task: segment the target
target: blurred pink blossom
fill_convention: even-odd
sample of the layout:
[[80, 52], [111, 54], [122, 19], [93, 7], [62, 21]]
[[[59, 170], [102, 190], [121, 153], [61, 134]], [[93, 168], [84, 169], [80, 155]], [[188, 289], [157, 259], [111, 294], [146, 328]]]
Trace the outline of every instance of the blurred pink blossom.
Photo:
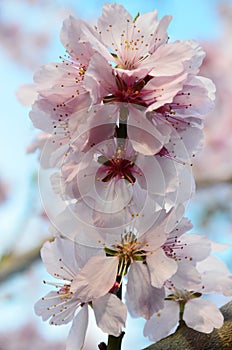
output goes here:
[[232, 89], [232, 73], [231, 69], [232, 63], [232, 46], [231, 42], [232, 26], [232, 5], [228, 3], [224, 3], [219, 9], [222, 23], [221, 36], [215, 41], [202, 43], [206, 53], [206, 58], [202, 64], [201, 74], [212, 79], [217, 87], [216, 99], [215, 104], [215, 109], [206, 118], [206, 123], [204, 131], [205, 135], [205, 147], [197, 157], [194, 163], [194, 172], [197, 180], [210, 180], [215, 181], [229, 179], [232, 175], [232, 164], [231, 160], [232, 140], [232, 113], [231, 109]]
[[52, 341], [47, 340], [39, 334], [34, 324], [31, 322], [14, 331], [10, 331], [6, 333], [0, 333], [0, 339], [1, 349], [8, 350], [32, 350], [30, 349], [37, 350], [65, 350], [65, 345], [60, 342]]
[[0, 21], [0, 36], [1, 48], [5, 49], [12, 59], [18, 63], [22, 65], [34, 69], [40, 62], [40, 52], [44, 50], [47, 46], [49, 42], [49, 32], [42, 32], [32, 33], [26, 32], [24, 28], [18, 23], [13, 22], [9, 23], [5, 23], [2, 21]]
[[[30, 69], [36, 69], [44, 59], [53, 38], [53, 29], [59, 26], [60, 20], [69, 15], [71, 11], [67, 3], [65, 6], [61, 4], [56, 3], [52, 0], [14, 0], [10, 1], [6, 0], [1, 0], [0, 33], [0, 46], [15, 63]], [[48, 25], [43, 24], [47, 22], [35, 20], [31, 22], [28, 28], [28, 22], [26, 16], [33, 18], [33, 16], [37, 16], [39, 12], [49, 18]], [[15, 4], [16, 11], [11, 11], [14, 6]], [[5, 13], [10, 15], [5, 16]]]

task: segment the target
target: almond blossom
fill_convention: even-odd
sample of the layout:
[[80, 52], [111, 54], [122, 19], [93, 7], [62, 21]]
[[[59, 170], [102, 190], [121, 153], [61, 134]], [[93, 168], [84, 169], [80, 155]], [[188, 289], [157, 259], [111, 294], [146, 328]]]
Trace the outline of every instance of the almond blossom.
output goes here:
[[[196, 263], [206, 258], [210, 254], [211, 248], [210, 242], [204, 237], [196, 235], [188, 235], [184, 233], [192, 227], [187, 219], [181, 219], [177, 225], [176, 220], [181, 214], [177, 212], [169, 212], [168, 215], [163, 210], [160, 216], [152, 227], [144, 233], [140, 234], [146, 218], [142, 217], [135, 217], [129, 226], [120, 234], [114, 228], [113, 233], [87, 228], [80, 236], [80, 229], [66, 230], [62, 230], [62, 234], [66, 234], [66, 236], [79, 244], [85, 244], [90, 247], [100, 248], [105, 255], [96, 256], [89, 259], [79, 273], [77, 277], [73, 282], [73, 289], [77, 292], [79, 296], [89, 298], [95, 293], [95, 287], [98, 293], [104, 294], [109, 288], [109, 272], [113, 270], [117, 272], [117, 281], [121, 286], [125, 275], [128, 279], [126, 297], [126, 302], [129, 312], [134, 316], [149, 319], [158, 309], [163, 307], [164, 293], [164, 287], [167, 280], [172, 279], [179, 288], [186, 286], [198, 288], [201, 282], [200, 274], [196, 268]], [[101, 285], [96, 287], [96, 278], [101, 280]], [[97, 273], [93, 273], [97, 268]]]
[[201, 293], [187, 290], [180, 290], [170, 287], [169, 294], [167, 293], [166, 301], [164, 303], [164, 308], [152, 316], [151, 319], [146, 322], [144, 329], [144, 335], [149, 337], [150, 340], [154, 341], [158, 341], [172, 333], [174, 333], [177, 328], [180, 319], [184, 321], [188, 327], [195, 329], [197, 331], [205, 333], [210, 333], [215, 328], [220, 328], [223, 324], [224, 318], [220, 311], [210, 300], [200, 299]]
[[[209, 333], [215, 328], [220, 328], [223, 323], [223, 316], [218, 308], [209, 300], [200, 297], [204, 295], [219, 293], [228, 296], [232, 294], [232, 277], [228, 269], [224, 263], [211, 254], [206, 257], [198, 261], [196, 265], [197, 270], [200, 274], [200, 283], [197, 285], [192, 283], [180, 286], [175, 283], [178, 281], [175, 274], [165, 285], [165, 289], [166, 295], [164, 303], [164, 308], [152, 316], [150, 320], [146, 322], [144, 329], [144, 335], [149, 337], [150, 340], [158, 341], [175, 331], [180, 321], [184, 321], [188, 327], [192, 328], [200, 332]], [[212, 249], [214, 250], [215, 242], [211, 242]], [[192, 235], [189, 235], [190, 240]], [[199, 250], [199, 247], [194, 247]]]
[[[94, 311], [97, 324], [104, 332], [117, 336], [121, 333], [121, 329], [125, 326], [126, 314], [126, 309], [122, 302], [112, 293], [99, 294], [96, 288], [96, 293], [89, 299], [87, 295], [79, 295], [73, 284], [78, 278], [81, 269], [85, 263], [93, 254], [99, 254], [93, 249], [82, 247], [68, 240], [57, 237], [53, 243], [46, 242], [41, 251], [42, 259], [49, 273], [61, 282], [50, 283], [45, 281], [44, 283], [55, 285], [53, 286], [58, 290], [50, 292], [35, 304], [35, 312], [45, 320], [50, 319], [50, 324], [56, 325], [60, 325], [68, 323], [72, 321], [72, 326], [69, 333], [66, 346], [66, 350], [77, 349], [81, 350], [83, 346], [88, 322], [88, 306], [92, 307]], [[108, 284], [110, 287], [108, 291], [113, 287], [116, 276], [111, 269], [108, 275]], [[92, 259], [96, 259], [96, 255]]]
[[[164, 221], [156, 230], [153, 228], [140, 237], [132, 231], [128, 230], [120, 236], [111, 234], [105, 243], [104, 240], [98, 239], [98, 246], [102, 245], [102, 251], [105, 252], [105, 257], [101, 256], [97, 256], [89, 260], [80, 272], [81, 278], [77, 278], [73, 283], [75, 290], [81, 295], [92, 295], [95, 291], [96, 287], [94, 281], [96, 277], [92, 272], [95, 271], [97, 266], [97, 274], [101, 275], [101, 286], [97, 289], [103, 293], [108, 287], [108, 280], [106, 277], [113, 267], [117, 273], [117, 280], [121, 286], [123, 282], [123, 276], [127, 275], [128, 279], [127, 292], [132, 303], [131, 297], [132, 297], [139, 316], [149, 319], [153, 313], [163, 306], [164, 292], [163, 285], [167, 278], [171, 277], [177, 271], [177, 265], [175, 261], [167, 257], [160, 246], [166, 239], [165, 227], [168, 221]], [[77, 233], [76, 240], [80, 239]], [[129, 311], [134, 309], [129, 306]], [[156, 265], [156, 269], [152, 268]], [[97, 237], [97, 232], [94, 236]]]
[[[130, 15], [121, 5], [113, 4], [108, 4], [103, 7], [103, 13], [98, 22], [97, 28], [93, 29], [85, 23], [83, 38], [88, 39], [97, 52], [92, 58], [86, 71], [84, 85], [89, 92], [93, 103], [105, 103], [107, 109], [107, 103], [122, 102], [128, 102], [128, 136], [134, 135], [131, 125], [138, 114], [138, 120], [151, 129], [156, 133], [156, 140], [155, 145], [150, 144], [146, 145], [146, 152], [157, 153], [167, 142], [172, 127], [176, 122], [186, 129], [195, 119], [195, 124], [201, 124], [200, 118], [212, 108], [215, 89], [211, 81], [202, 77], [196, 77], [205, 54], [198, 45], [191, 41], [183, 41], [168, 43], [166, 29], [171, 17], [165, 17], [159, 22], [157, 18], [157, 12], [149, 13], [136, 17], [134, 22]], [[147, 111], [157, 111], [146, 116], [146, 112], [130, 111], [132, 103], [139, 106], [147, 107]], [[144, 27], [143, 20], [148, 20], [149, 25]], [[143, 135], [137, 142], [142, 144]], [[116, 20], [120, 15], [120, 23]], [[105, 66], [105, 71], [99, 68]], [[146, 43], [144, 48], [144, 40]]]
[[[96, 144], [87, 152], [77, 152], [66, 158], [60, 172], [54, 174], [51, 179], [52, 185], [56, 193], [59, 193], [62, 198], [77, 217], [81, 214], [80, 220], [83, 220], [83, 212], [86, 212], [87, 223], [102, 227], [112, 227], [120, 216], [122, 225], [126, 226], [130, 222], [132, 213], [146, 213], [147, 220], [153, 220], [155, 213], [157, 213], [163, 208], [167, 210], [175, 206], [179, 203], [183, 203], [189, 199], [194, 189], [194, 184], [191, 176], [184, 166], [169, 159], [158, 156], [145, 156], [134, 151], [129, 139], [113, 138]], [[152, 213], [153, 209], [153, 214], [149, 219], [148, 212]], [[98, 219], [102, 224], [97, 224]], [[74, 218], [67, 219], [71, 221]]]
[[[45, 132], [51, 134], [51, 147], [56, 148], [64, 148], [62, 155], [64, 155], [67, 151], [70, 139], [70, 134], [77, 128], [77, 124], [82, 122], [77, 118], [71, 118], [73, 114], [83, 109], [89, 105], [89, 94], [83, 86], [83, 81], [86, 68], [93, 51], [87, 43], [82, 43], [77, 40], [73, 41], [72, 37], [73, 33], [73, 25], [77, 36], [79, 36], [81, 20], [77, 20], [74, 25], [71, 20], [65, 20], [61, 32], [61, 41], [70, 40], [71, 44], [68, 50], [69, 57], [60, 57], [62, 62], [55, 62], [41, 67], [34, 75], [34, 85], [30, 86], [33, 102], [30, 116], [35, 126]], [[24, 94], [25, 89], [27, 93], [27, 86], [23, 86], [20, 96]], [[24, 95], [23, 100], [28, 99]]]
[[[212, 109], [215, 89], [211, 81], [202, 77], [195, 77], [184, 72], [184, 76], [158, 77], [153, 78], [149, 75], [140, 79], [138, 77], [128, 76], [126, 72], [118, 73], [117, 68], [112, 67], [101, 55], [97, 54], [91, 59], [85, 78], [85, 87], [89, 91], [93, 104], [98, 104], [105, 103], [106, 110], [109, 103], [119, 102], [124, 103], [127, 109], [127, 129], [128, 135], [132, 140], [134, 148], [138, 151], [145, 154], [156, 154], [169, 142], [171, 133], [179, 134], [178, 132], [191, 128], [191, 132], [193, 132], [202, 125], [201, 116], [205, 114]], [[100, 70], [102, 66], [106, 67], [104, 71]], [[153, 139], [147, 137], [150, 133], [153, 137]]]
[[167, 28], [172, 18], [171, 16], [165, 16], [160, 20], [158, 20], [158, 13], [155, 11], [136, 16], [134, 19], [123, 6], [115, 3], [116, 4], [104, 4], [102, 11], [102, 16], [98, 19], [97, 26], [93, 28], [86, 23], [83, 23], [82, 36], [83, 41], [87, 38], [94, 50], [102, 55], [107, 61], [112, 63], [115, 67], [131, 76], [133, 75], [144, 76], [151, 72], [151, 76], [174, 76], [183, 72], [184, 65], [189, 65], [188, 69], [195, 73], [198, 69], [203, 57], [202, 51], [196, 49], [196, 45], [189, 41], [176, 41], [175, 43], [167, 44], [168, 39]]
[[220, 293], [226, 295], [231, 295], [232, 289], [232, 277], [224, 264], [213, 256], [209, 256], [204, 260], [196, 264], [201, 275], [201, 282], [197, 288], [186, 288], [180, 289], [176, 288], [175, 283], [170, 281], [166, 283], [166, 296], [164, 304], [164, 308], [152, 316], [151, 319], [146, 322], [144, 329], [144, 335], [149, 337], [150, 340], [157, 341], [167, 336], [175, 331], [180, 321], [184, 321], [188, 327], [192, 328], [197, 331], [205, 333], [210, 333], [215, 328], [220, 328], [223, 324], [223, 316], [218, 308], [209, 300], [200, 297], [205, 294]]
[[[166, 16], [158, 20], [157, 11], [137, 16], [134, 20], [122, 5], [115, 4], [106, 4], [96, 27], [92, 28], [88, 23], [70, 16], [65, 20], [61, 32], [61, 40], [67, 51], [67, 56], [62, 58], [62, 63], [53, 63], [43, 66], [34, 76], [34, 90], [37, 94], [30, 113], [31, 118], [35, 126], [43, 131], [52, 135], [51, 153], [53, 148], [60, 149], [59, 153], [63, 156], [71, 151], [79, 129], [86, 123], [90, 131], [94, 127], [93, 114], [87, 110], [96, 107], [101, 110], [103, 120], [109, 123], [108, 136], [112, 136], [116, 125], [118, 126], [123, 120], [127, 122], [127, 135], [131, 140], [135, 150], [147, 155], [155, 155], [165, 147], [167, 155], [178, 158], [178, 151], [173, 155], [168, 149], [170, 139], [174, 133], [181, 141], [183, 137], [182, 132], [190, 128], [197, 136], [192, 138], [200, 141], [198, 128], [201, 123], [202, 116], [212, 108], [215, 89], [212, 83], [208, 79], [196, 76], [205, 54], [199, 45], [192, 41], [177, 41], [173, 43], [168, 43], [167, 28], [172, 16]], [[187, 144], [187, 153], [190, 158], [195, 151]], [[124, 114], [121, 113], [121, 103], [124, 103]]]
[[[44, 66], [35, 74], [32, 95], [34, 99], [30, 116], [35, 126], [42, 131], [30, 149], [40, 149], [40, 163], [44, 168], [57, 168], [49, 180], [64, 209], [52, 220], [51, 233], [56, 237], [54, 241], [45, 243], [41, 251], [42, 259], [49, 273], [60, 281], [52, 284], [57, 288], [37, 302], [34, 308], [37, 314], [52, 324], [73, 323], [67, 341], [67, 350], [82, 349], [88, 323], [88, 307], [93, 308], [97, 325], [105, 332], [116, 337], [122, 336], [122, 330], [125, 325], [127, 310], [134, 317], [142, 317], [147, 321], [143, 332], [153, 340], [161, 339], [178, 326], [179, 318], [192, 328], [206, 333], [222, 325], [223, 317], [215, 306], [208, 301], [200, 298], [201, 294], [213, 292], [231, 293], [231, 277], [225, 267], [212, 268], [213, 263], [210, 256], [212, 244], [206, 237], [186, 233], [193, 226], [184, 216], [185, 206], [195, 188], [190, 169], [192, 159], [202, 146], [202, 136], [203, 116], [211, 110], [214, 104], [215, 86], [210, 80], [198, 75], [205, 53], [195, 41], [176, 41], [170, 44], [167, 31], [172, 16], [165, 16], [159, 20], [156, 11], [132, 17], [122, 5], [106, 3], [95, 27], [71, 16], [64, 21], [61, 33], [61, 40], [66, 52], [60, 63], [53, 63]], [[211, 283], [214, 278], [221, 282], [221, 287], [214, 288]], [[125, 283], [125, 304], [121, 301]], [[223, 272], [225, 276], [218, 277]]]

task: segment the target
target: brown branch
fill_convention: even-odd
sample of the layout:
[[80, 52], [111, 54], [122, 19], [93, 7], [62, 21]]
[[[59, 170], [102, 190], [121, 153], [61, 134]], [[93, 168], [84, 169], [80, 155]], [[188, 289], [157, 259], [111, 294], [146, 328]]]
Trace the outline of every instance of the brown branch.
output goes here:
[[22, 272], [29, 268], [31, 264], [38, 260], [40, 257], [40, 250], [43, 243], [42, 244], [31, 250], [23, 254], [17, 255], [13, 253], [7, 256], [3, 257], [3, 258], [0, 262], [0, 283], [5, 281], [9, 278], [15, 274]]
[[224, 322], [223, 326], [219, 329], [215, 329], [211, 334], [206, 334], [195, 331], [183, 324], [179, 328], [174, 334], [148, 347], [144, 350], [232, 350], [232, 301], [222, 307], [221, 310], [224, 316]]
[[214, 186], [220, 184], [232, 184], [232, 177], [227, 177], [229, 178], [221, 179], [210, 179], [200, 180], [195, 179], [197, 188], [202, 188]]

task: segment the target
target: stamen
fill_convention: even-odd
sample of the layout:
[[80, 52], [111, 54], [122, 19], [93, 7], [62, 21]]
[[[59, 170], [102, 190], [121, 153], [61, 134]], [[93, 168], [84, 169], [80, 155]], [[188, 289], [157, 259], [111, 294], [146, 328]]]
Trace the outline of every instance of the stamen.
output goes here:
[[66, 265], [68, 264], [65, 264], [63, 260], [61, 258], [58, 260], [64, 264], [64, 266], [60, 266], [60, 269], [64, 271], [72, 277], [72, 280], [74, 276], [75, 278], [75, 273], [71, 270], [69, 266]]

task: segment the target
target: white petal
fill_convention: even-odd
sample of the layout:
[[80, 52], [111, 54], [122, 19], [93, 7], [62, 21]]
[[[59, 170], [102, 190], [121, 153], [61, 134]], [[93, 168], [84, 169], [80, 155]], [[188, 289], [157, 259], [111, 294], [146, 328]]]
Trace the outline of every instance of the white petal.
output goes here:
[[153, 315], [153, 313], [159, 310], [163, 307], [163, 302], [165, 296], [163, 288], [159, 289], [152, 286], [147, 266], [140, 262], [134, 262], [131, 266], [128, 275], [128, 280], [126, 298], [127, 305], [129, 311], [134, 318], [139, 316], [148, 319]]
[[175, 332], [176, 329], [178, 325], [179, 319], [179, 306], [177, 302], [169, 301], [165, 301], [164, 304], [164, 308], [158, 312], [159, 313], [153, 315], [151, 319], [146, 322], [144, 329], [144, 336], [148, 336], [151, 341], [155, 341], [156, 342], [165, 337]]
[[191, 162], [191, 156], [192, 154], [196, 154], [203, 146], [203, 134], [202, 130], [197, 127], [192, 126], [192, 127], [185, 128], [181, 129], [176, 132], [173, 128], [173, 132], [170, 138], [170, 142], [165, 146], [170, 154], [172, 154], [176, 155], [178, 160], [185, 163], [190, 164]]
[[[90, 95], [94, 104], [102, 101], [103, 97], [113, 93], [117, 88], [113, 74], [113, 70], [109, 63], [99, 54], [95, 54], [91, 60], [88, 68], [85, 75], [85, 82], [84, 80], [86, 90], [90, 92]], [[104, 69], [100, 68], [104, 67]]]
[[[187, 63], [189, 67], [190, 65], [194, 66], [194, 68], [198, 68], [201, 64], [204, 57], [203, 51], [199, 49], [194, 42], [185, 40], [187, 41], [176, 41], [172, 43], [169, 43], [165, 45], [162, 45], [154, 52], [153, 57], [156, 63], [151, 73], [150, 74], [157, 77], [162, 76], [166, 77], [171, 75], [172, 76], [176, 75], [182, 72], [188, 70]], [[184, 62], [187, 65], [184, 68]]]
[[61, 42], [68, 51], [71, 50], [73, 57], [77, 57], [81, 58], [81, 63], [86, 66], [88, 66], [89, 59], [91, 58], [92, 53], [92, 49], [90, 48], [90, 44], [87, 42], [83, 43], [82, 41], [77, 39], [83, 36], [82, 29], [83, 31], [83, 27], [89, 27], [87, 26], [89, 25], [79, 18], [74, 18], [73, 16], [69, 16], [68, 18], [64, 20], [60, 35]]
[[170, 131], [171, 133], [171, 128], [165, 124], [161, 127], [155, 127], [146, 117], [145, 108], [144, 110], [140, 110], [131, 106], [130, 105], [128, 123], [127, 125], [128, 129], [128, 136], [135, 150], [145, 155], [153, 155], [157, 153], [162, 149], [163, 145], [167, 143], [169, 139]]
[[82, 350], [84, 344], [86, 332], [88, 324], [88, 306], [84, 305], [80, 311], [78, 313], [74, 319], [66, 342], [66, 350]]
[[226, 296], [232, 296], [232, 277], [229, 270], [225, 264], [214, 256], [209, 256], [208, 258], [198, 263], [197, 264], [197, 270], [201, 273], [202, 277], [202, 291], [207, 294], [216, 293], [222, 294]]
[[[169, 231], [170, 218], [171, 218], [173, 213], [171, 211], [167, 214], [165, 210], [161, 210], [160, 213], [158, 220], [160, 221], [156, 222], [154, 220], [154, 223], [146, 233], [142, 236], [139, 238], [147, 245], [143, 248], [148, 251], [154, 251], [161, 247], [165, 242], [166, 242]], [[148, 217], [144, 219], [148, 220]], [[152, 215], [152, 213], [149, 214]]]
[[88, 302], [100, 297], [106, 294], [111, 289], [114, 284], [116, 280], [118, 264], [118, 257], [95, 256], [90, 258], [86, 265], [82, 268], [72, 284], [71, 291], [77, 293], [79, 299], [83, 302]]
[[197, 234], [184, 234], [183, 235], [179, 237], [179, 240], [183, 246], [183, 248], [181, 251], [181, 256], [185, 257], [192, 258], [193, 261], [200, 261], [208, 257], [211, 251], [211, 244], [209, 240], [204, 236], [201, 236]]
[[96, 203], [95, 210], [105, 213], [117, 214], [118, 212], [122, 210], [128, 205], [131, 200], [133, 193], [133, 189], [124, 179], [116, 181], [113, 179], [107, 185], [103, 182], [99, 181], [98, 180], [95, 186], [95, 191], [91, 195], [92, 198], [95, 198]]
[[220, 328], [223, 324], [223, 316], [218, 308], [212, 303], [209, 300], [196, 298], [198, 299], [192, 299], [187, 302], [185, 306], [183, 317], [184, 321], [185, 321], [187, 326], [199, 332], [208, 333], [212, 332], [214, 328]]
[[[91, 46], [91, 48], [96, 52], [98, 52], [103, 55], [102, 56], [109, 61], [113, 60], [112, 57], [110, 53], [105, 46], [100, 42], [98, 34], [93, 28], [86, 23], [82, 25], [83, 39], [85, 36], [89, 42]], [[84, 38], [84, 42], [86, 41]]]
[[214, 252], [221, 252], [227, 249], [232, 247], [232, 244], [228, 244], [216, 242], [214, 241], [210, 241], [211, 243], [213, 253]]
[[77, 260], [75, 256], [75, 244], [71, 241], [67, 239], [62, 239], [59, 237], [57, 237], [54, 242], [47, 241], [43, 246], [41, 250], [41, 256], [44, 263], [48, 272], [53, 276], [60, 278], [65, 278], [69, 280], [73, 279], [78, 272], [79, 271], [79, 267], [77, 263]]
[[170, 235], [179, 237], [180, 236], [193, 228], [193, 226], [190, 220], [185, 217], [182, 218], [178, 220], [180, 220], [177, 227], [171, 232], [170, 231]]
[[[138, 28], [139, 26], [140, 31], [144, 36], [146, 38], [146, 42], [150, 42], [149, 48], [149, 52], [153, 52], [156, 49], [161, 45], [167, 42], [167, 35], [166, 31], [169, 24], [172, 18], [171, 16], [165, 16], [158, 21], [157, 14], [158, 16], [157, 10], [155, 11], [142, 14], [136, 19], [136, 24]], [[149, 35], [154, 32], [156, 34], [153, 36]], [[156, 39], [159, 38], [159, 40]]]
[[202, 261], [197, 263], [197, 268], [200, 273], [202, 273], [212, 271], [216, 271], [219, 273], [226, 275], [228, 275], [230, 272], [225, 263], [224, 263], [220, 260], [214, 256], [208, 256], [207, 258]]
[[171, 279], [175, 286], [175, 287], [179, 289], [196, 290], [200, 287], [201, 279], [201, 275], [193, 265], [191, 262], [183, 260], [178, 262], [178, 269], [176, 273]]
[[147, 110], [149, 111], [153, 111], [166, 104], [167, 103], [171, 103], [178, 92], [182, 89], [184, 82], [187, 77], [187, 75], [184, 71], [181, 75], [166, 77], [156, 77], [152, 79], [147, 83], [145, 87], [146, 91], [149, 91], [149, 94], [143, 99], [149, 103], [149, 101], [155, 101], [154, 103], [150, 104]]
[[158, 249], [152, 254], [147, 256], [146, 260], [150, 273], [152, 286], [156, 287], [157, 288], [161, 288], [164, 284], [165, 281], [173, 276], [177, 270], [178, 266], [176, 262], [172, 259], [167, 257], [163, 250], [162, 249]]
[[[98, 20], [97, 26], [99, 31], [101, 32], [101, 36], [102, 40], [106, 46], [112, 48], [112, 41], [116, 47], [120, 47], [120, 44], [122, 40], [121, 34], [125, 32], [128, 33], [128, 27], [133, 26], [133, 21], [132, 17], [128, 11], [121, 5], [115, 3], [113, 4], [104, 4], [102, 11], [102, 16]], [[110, 23], [110, 28], [109, 26]]]
[[31, 106], [38, 96], [38, 94], [36, 90], [36, 86], [33, 84], [22, 84], [18, 89], [16, 93], [18, 99], [21, 104], [25, 106]]
[[207, 271], [202, 274], [202, 285], [203, 285], [202, 289], [203, 293], [209, 294], [216, 293], [222, 294], [226, 296], [231, 296], [232, 294], [232, 276], [228, 274], [222, 274], [221, 272], [217, 271]]
[[95, 300], [92, 302], [97, 324], [102, 330], [104, 332], [118, 337], [121, 333], [122, 329], [125, 325], [127, 313], [127, 308], [117, 296], [109, 293], [104, 296]]
[[[157, 158], [153, 156], [148, 156], [138, 155], [137, 159], [136, 160], [136, 165], [141, 169], [147, 183], [147, 190], [150, 195], [155, 194], [153, 195], [159, 194], [161, 195], [165, 193], [166, 188], [164, 187], [166, 186], [164, 173], [162, 168], [161, 167]], [[155, 177], [155, 182], [154, 180]]]
[[214, 99], [214, 90], [215, 88], [213, 84], [209, 79], [197, 76], [189, 77], [187, 81], [183, 87], [182, 92], [183, 94], [176, 95], [173, 101], [175, 105], [183, 106], [187, 105], [189, 108], [179, 108], [176, 115], [183, 117], [191, 116], [199, 117], [205, 115], [211, 111], [214, 105], [213, 101]]

